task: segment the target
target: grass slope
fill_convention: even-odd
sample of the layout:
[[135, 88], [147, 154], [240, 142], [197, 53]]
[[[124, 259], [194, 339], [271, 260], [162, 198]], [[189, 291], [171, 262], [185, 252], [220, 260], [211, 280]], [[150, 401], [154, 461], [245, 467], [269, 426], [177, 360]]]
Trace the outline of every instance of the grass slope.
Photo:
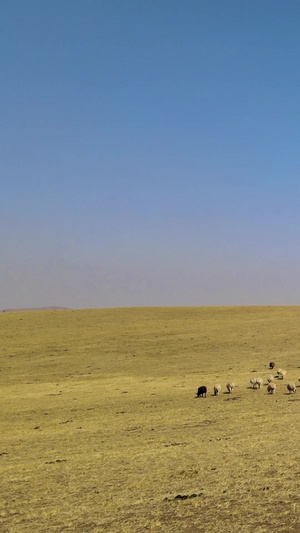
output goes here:
[[[299, 532], [300, 504], [299, 397], [287, 393], [286, 384], [290, 379], [298, 383], [300, 331], [299, 327], [300, 307], [214, 307], [208, 308], [142, 308], [0, 314], [1, 353], [0, 366], [1, 433], [0, 456], [1, 473], [0, 532], [14, 533], [75, 532], [212, 532]], [[287, 371], [286, 380], [278, 382], [275, 396], [268, 395], [265, 387], [256, 391], [249, 389], [249, 379], [256, 375], [265, 378], [269, 375], [268, 364], [271, 359]], [[195, 398], [197, 387], [203, 384], [208, 386], [208, 398]], [[224, 387], [229, 379], [237, 384], [231, 396]], [[214, 383], [220, 383], [222, 388], [219, 398], [212, 395]]]

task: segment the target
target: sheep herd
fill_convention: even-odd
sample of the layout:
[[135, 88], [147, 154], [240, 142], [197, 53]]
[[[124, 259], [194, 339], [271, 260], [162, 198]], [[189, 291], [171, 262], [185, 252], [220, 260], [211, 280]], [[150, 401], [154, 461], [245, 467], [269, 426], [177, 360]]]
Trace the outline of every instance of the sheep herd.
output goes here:
[[[276, 375], [269, 375], [266, 381], [267, 389], [268, 394], [274, 394], [276, 388], [276, 384], [274, 381], [275, 378], [279, 380], [283, 380], [286, 375], [286, 370], [279, 368]], [[264, 383], [263, 379], [261, 377], [258, 377], [250, 379], [250, 387], [253, 389], [261, 389]], [[206, 397], [207, 391], [207, 387], [202, 385], [198, 389], [197, 393], [197, 397]], [[295, 382], [287, 382], [287, 387], [288, 393], [296, 393], [297, 390]], [[233, 382], [228, 382], [225, 387], [230, 395], [233, 391], [236, 385]], [[219, 395], [221, 388], [221, 384], [215, 384], [213, 390], [215, 396]], [[275, 368], [275, 364], [273, 361], [269, 363], [269, 369], [272, 370]], [[300, 375], [298, 380], [300, 384]]]

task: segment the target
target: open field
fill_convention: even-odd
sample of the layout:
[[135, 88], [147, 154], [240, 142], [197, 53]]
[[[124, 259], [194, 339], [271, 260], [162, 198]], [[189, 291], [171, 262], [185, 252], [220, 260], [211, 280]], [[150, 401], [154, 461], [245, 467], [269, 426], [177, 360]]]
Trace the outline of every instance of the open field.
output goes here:
[[[0, 313], [1, 357], [0, 361], [1, 431], [0, 454], [1, 477], [0, 506], [0, 533], [99, 532], [125, 533], [142, 531], [204, 533], [271, 532], [300, 533], [300, 394], [287, 394], [287, 381], [298, 383], [300, 372], [300, 307], [212, 307], [208, 308], [149, 308]], [[268, 365], [271, 360], [288, 372], [284, 381], [276, 380], [277, 388], [274, 395], [268, 395], [264, 385], [261, 390], [249, 389], [249, 379], [256, 375], [266, 379], [270, 373]], [[207, 398], [195, 398], [198, 385], [208, 385]], [[237, 384], [233, 394], [228, 394], [225, 386], [229, 379]], [[219, 382], [223, 389], [218, 397], [213, 396], [213, 386]]]

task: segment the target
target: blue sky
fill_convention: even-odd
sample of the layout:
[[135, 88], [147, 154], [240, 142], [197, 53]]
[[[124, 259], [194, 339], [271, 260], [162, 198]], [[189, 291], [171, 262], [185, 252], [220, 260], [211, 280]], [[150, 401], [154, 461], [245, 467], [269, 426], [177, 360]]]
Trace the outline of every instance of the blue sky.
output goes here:
[[0, 309], [56, 305], [78, 308], [118, 306], [300, 304], [300, 217], [299, 213], [300, 173], [299, 141], [300, 137], [300, 3], [296, 0], [180, 0], [2, 0], [0, 22], [1, 96], [0, 165], [1, 187], [1, 214]]

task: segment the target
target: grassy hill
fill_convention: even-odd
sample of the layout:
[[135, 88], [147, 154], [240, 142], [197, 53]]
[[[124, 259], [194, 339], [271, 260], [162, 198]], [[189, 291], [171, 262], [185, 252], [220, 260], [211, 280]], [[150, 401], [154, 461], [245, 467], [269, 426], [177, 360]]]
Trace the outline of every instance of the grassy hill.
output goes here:
[[[211, 307], [207, 308], [148, 308], [0, 313], [1, 354], [0, 359], [1, 440], [0, 449], [1, 480], [0, 532], [18, 533], [71, 532], [212, 532], [299, 532], [300, 507], [299, 396], [287, 393], [286, 384], [291, 380], [297, 383], [300, 372], [300, 307]], [[286, 380], [278, 381], [275, 395], [268, 395], [265, 386], [260, 390], [249, 389], [249, 380], [255, 376], [265, 379], [270, 373], [268, 366], [271, 360], [287, 371]], [[195, 398], [198, 385], [208, 386], [207, 398]], [[213, 397], [213, 387], [218, 382], [222, 386], [220, 397]], [[237, 385], [230, 396], [225, 386], [229, 379]]]

